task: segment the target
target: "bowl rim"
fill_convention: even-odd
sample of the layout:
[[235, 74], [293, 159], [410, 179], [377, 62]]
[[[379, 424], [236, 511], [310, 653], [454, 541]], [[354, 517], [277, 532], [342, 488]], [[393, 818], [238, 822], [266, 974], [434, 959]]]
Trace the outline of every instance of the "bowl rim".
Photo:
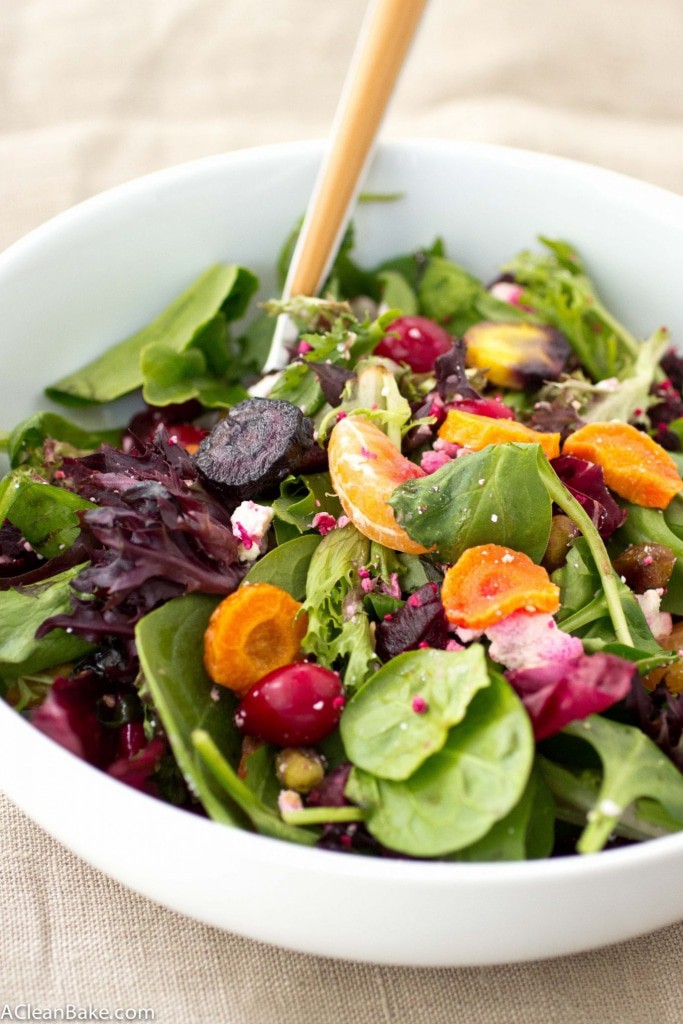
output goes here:
[[[4, 700], [0, 700], [0, 727], [15, 730], [59, 767], [85, 773], [93, 787], [101, 789], [104, 801], [111, 793], [114, 806], [133, 802], [161, 827], [179, 825], [181, 814], [198, 840], [222, 843], [230, 854], [266, 863], [276, 860], [280, 866], [324, 875], [427, 886], [468, 883], [505, 885], [519, 882], [544, 884], [553, 880], [594, 879], [607, 871], [611, 874], [634, 867], [651, 868], [673, 856], [683, 855], [683, 831], [590, 856], [577, 855], [524, 861], [452, 862], [369, 857], [297, 845], [230, 826], [190, 813], [123, 784], [55, 743], [15, 712]], [[165, 187], [240, 163], [280, 161], [286, 156], [321, 156], [325, 142], [311, 139], [244, 148], [188, 161], [139, 176], [83, 200], [41, 224], [0, 252], [0, 274], [7, 265], [29, 261], [35, 248], [82, 220], [124, 199], [146, 196], [154, 186]], [[463, 142], [434, 138], [404, 138], [381, 141], [378, 150], [394, 152], [448, 152], [495, 161], [550, 166], [565, 174], [588, 176], [627, 191], [629, 202], [650, 207], [653, 199], [683, 216], [683, 196], [625, 174], [582, 161], [521, 148], [476, 142]]]

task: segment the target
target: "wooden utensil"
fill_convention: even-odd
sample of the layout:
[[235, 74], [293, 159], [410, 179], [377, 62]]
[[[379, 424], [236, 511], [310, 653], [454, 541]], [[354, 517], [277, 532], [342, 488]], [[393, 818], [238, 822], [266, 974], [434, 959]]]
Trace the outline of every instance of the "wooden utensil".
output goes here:
[[[383, 116], [427, 0], [374, 0], [365, 19], [341, 95], [326, 152], [308, 206], [283, 291], [284, 298], [300, 295], [316, 295], [328, 273], [342, 237], [363, 179]], [[286, 345], [291, 339], [291, 325], [286, 316], [279, 316], [265, 371], [280, 369], [287, 361]]]

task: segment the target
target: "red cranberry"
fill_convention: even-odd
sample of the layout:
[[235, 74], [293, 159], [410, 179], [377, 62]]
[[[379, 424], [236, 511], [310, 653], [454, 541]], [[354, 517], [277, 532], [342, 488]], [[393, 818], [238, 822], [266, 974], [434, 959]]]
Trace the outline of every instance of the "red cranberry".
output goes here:
[[387, 334], [375, 350], [375, 354], [393, 359], [397, 362], [406, 362], [416, 373], [426, 373], [433, 369], [436, 357], [451, 351], [454, 341], [448, 331], [433, 321], [421, 316], [404, 316], [395, 320], [386, 328]]
[[344, 704], [343, 687], [338, 674], [319, 665], [304, 662], [286, 665], [273, 671], [254, 684], [245, 694], [235, 716], [235, 724], [245, 734], [279, 746], [294, 746], [315, 744], [327, 737], [338, 724]]
[[477, 398], [479, 399], [460, 399], [451, 406], [463, 412], [484, 416], [489, 418], [514, 420], [516, 418], [513, 410], [499, 399]]

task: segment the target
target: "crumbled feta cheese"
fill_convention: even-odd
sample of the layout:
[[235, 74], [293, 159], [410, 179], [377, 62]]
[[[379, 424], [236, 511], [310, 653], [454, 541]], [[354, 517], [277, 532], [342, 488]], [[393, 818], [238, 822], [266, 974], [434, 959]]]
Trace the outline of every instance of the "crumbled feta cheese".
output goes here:
[[297, 811], [303, 809], [303, 801], [301, 795], [295, 791], [289, 790], [281, 790], [278, 796], [278, 807], [281, 814], [291, 811]]
[[671, 633], [673, 626], [671, 614], [660, 611], [660, 604], [664, 592], [662, 588], [646, 590], [643, 594], [636, 594], [635, 596], [655, 639], [659, 641], [665, 638]]
[[583, 648], [581, 641], [559, 629], [550, 615], [543, 613], [530, 614], [524, 611], [519, 611], [505, 617], [485, 631], [491, 642], [489, 653], [491, 658], [511, 670], [531, 668], [551, 662], [567, 661], [582, 656]]
[[260, 505], [250, 500], [241, 503], [232, 515], [230, 520], [233, 534], [241, 542], [238, 548], [238, 559], [243, 562], [256, 560], [261, 553], [262, 542], [270, 527], [274, 516], [272, 508]]

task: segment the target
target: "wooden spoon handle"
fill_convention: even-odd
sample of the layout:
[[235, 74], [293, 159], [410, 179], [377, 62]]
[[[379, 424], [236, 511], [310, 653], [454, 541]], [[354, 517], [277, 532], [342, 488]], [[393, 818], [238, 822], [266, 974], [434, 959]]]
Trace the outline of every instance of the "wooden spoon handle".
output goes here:
[[328, 272], [344, 230], [387, 105], [427, 0], [374, 0], [367, 14], [340, 99], [327, 152], [319, 173], [294, 253], [284, 291], [285, 297], [317, 294]]

